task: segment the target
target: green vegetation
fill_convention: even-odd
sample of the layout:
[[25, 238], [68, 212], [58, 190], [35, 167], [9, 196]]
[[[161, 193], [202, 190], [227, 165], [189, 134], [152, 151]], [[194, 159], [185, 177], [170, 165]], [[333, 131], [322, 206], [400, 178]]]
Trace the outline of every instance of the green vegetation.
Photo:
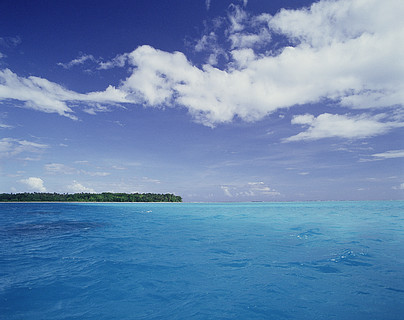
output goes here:
[[5, 194], [7, 193], [0, 194], [0, 202], [182, 202], [182, 197], [171, 194], [157, 194], [149, 193], [143, 194], [135, 193], [131, 194], [123, 193], [105, 193], [100, 193], [102, 194], [88, 193], [62, 194], [54, 193], [27, 193]]

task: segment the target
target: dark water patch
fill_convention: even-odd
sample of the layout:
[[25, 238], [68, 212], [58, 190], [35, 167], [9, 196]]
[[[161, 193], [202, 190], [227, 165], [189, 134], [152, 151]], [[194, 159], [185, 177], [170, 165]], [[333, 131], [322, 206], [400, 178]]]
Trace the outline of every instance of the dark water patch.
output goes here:
[[371, 293], [367, 292], [361, 291], [356, 291], [356, 294], [361, 295], [368, 295]]
[[245, 268], [249, 266], [250, 264], [250, 260], [248, 259], [244, 259], [240, 260], [234, 260], [227, 262], [219, 263], [219, 266], [223, 267], [236, 268]]
[[10, 234], [22, 236], [25, 235], [39, 235], [53, 233], [68, 233], [78, 231], [84, 231], [105, 226], [101, 223], [78, 221], [50, 221], [52, 222], [30, 223], [17, 224], [12, 227], [8, 228], [7, 231]]
[[322, 233], [321, 233], [319, 228], [313, 228], [311, 229], [310, 229], [306, 231], [299, 234], [300, 235], [313, 236], [318, 235], [322, 235]]
[[218, 248], [213, 248], [215, 249], [210, 249], [209, 252], [220, 255], [234, 255], [234, 253], [227, 250]]
[[340, 273], [342, 272], [338, 269], [332, 266], [328, 265], [323, 265], [325, 266], [316, 266], [313, 268], [320, 272], [325, 273]]
[[400, 293], [404, 293], [404, 289], [400, 289], [389, 287], [388, 287], [385, 289], [392, 291]]

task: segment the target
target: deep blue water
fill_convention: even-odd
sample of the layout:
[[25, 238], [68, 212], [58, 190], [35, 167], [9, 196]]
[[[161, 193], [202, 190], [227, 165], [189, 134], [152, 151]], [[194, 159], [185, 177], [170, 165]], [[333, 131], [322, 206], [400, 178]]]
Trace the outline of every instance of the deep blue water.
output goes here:
[[0, 319], [286, 319], [404, 319], [404, 201], [386, 202], [315, 202], [293, 203], [157, 204], [86, 204], [26, 203], [10, 204], [0, 203]]

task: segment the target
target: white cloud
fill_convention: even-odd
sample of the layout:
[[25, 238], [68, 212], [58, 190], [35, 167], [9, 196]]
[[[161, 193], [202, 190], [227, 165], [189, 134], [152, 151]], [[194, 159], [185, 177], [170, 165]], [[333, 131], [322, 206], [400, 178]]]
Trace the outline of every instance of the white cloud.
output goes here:
[[220, 186], [226, 196], [230, 197], [234, 197], [243, 198], [247, 197], [251, 198], [252, 197], [277, 196], [282, 195], [278, 191], [270, 187], [263, 182], [249, 182], [246, 184], [234, 185]]
[[97, 171], [97, 172], [86, 171], [82, 170], [81, 172], [87, 175], [95, 177], [98, 176], [98, 177], [102, 177], [110, 175], [110, 173], [108, 172], [101, 172]]
[[388, 151], [381, 153], [373, 154], [372, 156], [379, 159], [384, 159], [399, 158], [403, 158], [404, 156], [404, 150], [390, 150], [392, 151]]
[[22, 41], [20, 37], [18, 36], [14, 36], [16, 37], [0, 37], [0, 46], [7, 48], [12, 48], [18, 46]]
[[221, 188], [226, 196], [229, 197], [233, 197], [233, 196], [229, 190], [229, 187], [227, 186], [221, 186]]
[[69, 192], [76, 193], [95, 193], [94, 189], [87, 187], [84, 186], [80, 183], [76, 181], [73, 181], [73, 183], [67, 187], [69, 191]]
[[234, 33], [229, 36], [229, 38], [232, 43], [232, 48], [250, 48], [255, 46], [256, 45], [262, 45], [270, 42], [271, 38], [271, 36], [267, 28], [263, 28], [258, 32], [260, 33]]
[[24, 179], [20, 180], [20, 182], [26, 184], [31, 190], [41, 192], [46, 192], [46, 188], [44, 187], [44, 183], [42, 179], [37, 177], [29, 177], [28, 179]]
[[158, 184], [162, 183], [161, 182], [161, 181], [157, 179], [153, 179], [148, 177], [143, 177], [142, 180], [144, 182]]
[[44, 169], [50, 174], [64, 174], [68, 175], [77, 174], [83, 174], [94, 177], [102, 177], [110, 175], [110, 173], [108, 172], [97, 171], [93, 172], [94, 171], [79, 170], [73, 167], [70, 167], [66, 165], [58, 163], [52, 163], [44, 165]]
[[404, 122], [382, 122], [381, 116], [371, 116], [365, 115], [353, 116], [324, 113], [316, 117], [308, 114], [294, 116], [291, 123], [304, 126], [308, 126], [307, 130], [289, 138], [284, 139], [284, 142], [288, 142], [304, 140], [317, 140], [317, 139], [334, 137], [352, 139], [358, 139], [370, 137], [386, 133], [394, 128], [400, 127], [404, 127]]
[[404, 183], [402, 183], [398, 186], [394, 186], [393, 189], [396, 190], [404, 190]]
[[[117, 87], [110, 86], [104, 91], [81, 94], [66, 89], [47, 80], [36, 77], [21, 78], [7, 69], [0, 72], [0, 100], [11, 99], [22, 101], [24, 106], [46, 112], [53, 112], [74, 118], [72, 106], [78, 103], [86, 104], [93, 103], [105, 104], [130, 103], [153, 107], [160, 106], [185, 107], [197, 122], [210, 126], [231, 121], [236, 117], [249, 121], [258, 120], [282, 108], [328, 101], [340, 107], [372, 110], [387, 107], [402, 109], [404, 102], [404, 21], [401, 16], [404, 11], [404, 2], [400, 0], [350, 0], [328, 1], [324, 0], [315, 3], [309, 8], [294, 10], [282, 10], [274, 16], [265, 13], [254, 17], [239, 6], [232, 6], [228, 18], [228, 27], [224, 32], [229, 48], [219, 47], [217, 43], [217, 34], [211, 32], [196, 45], [202, 50], [211, 50], [207, 64], [200, 67], [195, 65], [181, 52], [165, 52], [149, 46], [141, 46], [131, 52], [119, 55], [109, 62], [101, 63], [99, 68], [104, 69], [129, 64], [131, 74]], [[385, 133], [402, 124], [382, 121], [365, 115], [352, 117], [324, 114], [310, 120], [309, 130], [287, 140], [316, 139], [332, 136], [347, 138], [367, 137]], [[272, 41], [273, 35], [283, 38], [289, 46], [272, 50], [267, 44]], [[341, 132], [325, 128], [323, 124], [332, 120], [341, 127]], [[229, 60], [223, 68], [214, 68], [220, 55]], [[88, 107], [87, 112], [94, 113], [101, 110]], [[294, 118], [296, 125], [303, 118]], [[92, 59], [83, 57], [76, 62]]]
[[99, 62], [99, 66], [98, 69], [103, 70], [112, 69], [110, 68], [119, 67], [124, 67], [126, 63], [128, 58], [128, 54], [120, 54], [116, 56], [116, 57], [109, 61], [103, 62], [104, 61]]
[[53, 174], [77, 174], [78, 172], [78, 170], [74, 168], [67, 166], [63, 164], [57, 163], [56, 163], [45, 164], [44, 168], [48, 173]]
[[248, 185], [248, 191], [241, 192], [242, 196], [244, 194], [253, 196], [262, 195], [276, 196], [280, 195], [280, 193], [274, 189], [273, 189], [268, 186], [263, 182], [249, 182]]
[[55, 112], [61, 115], [73, 117], [69, 114], [73, 111], [68, 107], [64, 101], [68, 99], [72, 99], [77, 96], [77, 94], [45, 79], [31, 76], [27, 78], [18, 77], [17, 75], [8, 69], [0, 70], [0, 100], [14, 99], [24, 102], [23, 106], [45, 112]]
[[77, 65], [81, 65], [88, 61], [97, 62], [97, 61], [92, 55], [88, 55], [84, 54], [77, 58], [67, 63], [63, 63], [59, 62], [58, 65], [61, 66], [66, 69], [70, 69], [72, 67]]
[[13, 128], [13, 126], [2, 123], [0, 123], [0, 129], [8, 129]]
[[48, 145], [32, 142], [30, 141], [11, 138], [0, 138], [0, 158], [15, 156], [15, 155], [26, 152], [31, 153], [38, 153], [49, 147]]
[[[207, 65], [197, 69], [181, 52], [171, 53], [160, 51], [148, 46], [139, 47], [130, 54], [130, 64], [135, 67], [131, 76], [126, 79], [120, 89], [128, 93], [132, 100], [141, 100], [146, 106], [171, 105], [179, 104], [186, 107], [197, 120], [207, 125], [230, 121], [236, 116], [248, 121], [259, 119], [281, 108], [322, 101], [327, 98], [345, 107], [362, 108], [375, 108], [402, 105], [404, 101], [404, 65], [398, 63], [404, 55], [404, 26], [400, 16], [401, 2], [392, 0], [387, 2], [373, 1], [355, 1], [356, 5], [348, 5], [353, 1], [322, 1], [305, 10], [284, 10], [272, 17], [265, 16], [271, 29], [294, 41], [296, 45], [283, 48], [277, 53], [261, 53], [257, 55], [254, 51], [235, 51], [232, 55], [235, 63], [230, 63], [227, 69], [223, 70]], [[241, 9], [237, 7], [230, 17], [231, 23], [231, 36], [244, 31], [249, 16]], [[311, 20], [315, 19], [313, 28], [304, 29]], [[362, 19], [363, 12], [369, 13], [366, 19]], [[346, 27], [346, 21], [351, 19], [359, 21], [351, 21]], [[379, 12], [385, 12], [386, 16], [381, 17]], [[290, 21], [295, 21], [292, 29]], [[266, 21], [260, 16], [261, 21]], [[403, 28], [398, 28], [397, 23]]]
[[78, 118], [72, 114], [73, 112], [70, 106], [79, 103], [85, 103], [97, 111], [101, 107], [96, 103], [113, 104], [117, 103], [134, 102], [125, 99], [125, 94], [111, 85], [104, 91], [81, 94], [67, 89], [55, 83], [39, 77], [31, 76], [27, 78], [17, 76], [10, 69], [0, 70], [0, 101], [5, 100], [16, 100], [23, 103], [19, 106], [50, 113], [56, 113], [74, 119]]

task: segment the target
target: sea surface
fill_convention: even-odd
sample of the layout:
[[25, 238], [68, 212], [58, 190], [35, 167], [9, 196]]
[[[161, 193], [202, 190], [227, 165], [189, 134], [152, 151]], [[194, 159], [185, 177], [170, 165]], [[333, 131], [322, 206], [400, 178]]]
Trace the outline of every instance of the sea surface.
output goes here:
[[77, 203], [0, 203], [0, 319], [280, 319], [400, 319], [404, 319], [404, 201], [368, 202], [220, 203], [81, 204]]

